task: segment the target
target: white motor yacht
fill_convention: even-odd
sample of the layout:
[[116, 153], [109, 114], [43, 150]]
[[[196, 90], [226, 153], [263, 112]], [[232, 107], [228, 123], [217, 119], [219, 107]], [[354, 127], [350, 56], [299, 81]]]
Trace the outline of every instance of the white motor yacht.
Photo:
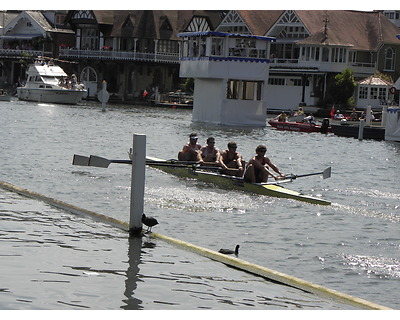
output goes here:
[[77, 104], [82, 98], [86, 91], [83, 84], [79, 84], [75, 75], [72, 75], [70, 79], [62, 68], [54, 64], [52, 60], [46, 61], [41, 59], [37, 59], [34, 64], [30, 65], [27, 71], [27, 81], [25, 86], [17, 87], [17, 95], [20, 100], [54, 103], [71, 104]]

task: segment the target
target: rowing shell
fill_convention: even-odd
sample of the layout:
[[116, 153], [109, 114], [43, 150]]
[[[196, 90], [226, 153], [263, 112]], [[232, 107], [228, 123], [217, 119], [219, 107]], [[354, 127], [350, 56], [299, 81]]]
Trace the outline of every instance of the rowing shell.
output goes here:
[[158, 163], [152, 164], [151, 161], [160, 162], [165, 162], [166, 160], [153, 157], [147, 157], [146, 160], [147, 160], [146, 164], [154, 168], [156, 168], [168, 173], [181, 177], [196, 179], [203, 182], [212, 183], [221, 187], [230, 189], [241, 190], [248, 192], [269, 196], [281, 198], [288, 198], [313, 204], [326, 205], [331, 205], [331, 202], [315, 197], [306, 195], [286, 188], [280, 185], [279, 183], [291, 181], [289, 180], [284, 180], [265, 184], [245, 182], [242, 178], [220, 174], [218, 173], [201, 170], [201, 168], [194, 168], [191, 166], [184, 166], [180, 167], [176, 166], [168, 166], [157, 164]]

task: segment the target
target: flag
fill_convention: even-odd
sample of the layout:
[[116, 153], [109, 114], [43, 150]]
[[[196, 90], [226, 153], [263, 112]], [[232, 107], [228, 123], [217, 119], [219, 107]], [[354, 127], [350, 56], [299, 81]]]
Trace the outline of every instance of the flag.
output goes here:
[[335, 109], [333, 105], [330, 112], [331, 119], [332, 117], [332, 120], [335, 114]]
[[145, 89], [143, 93], [143, 98], [145, 98], [148, 94], [147, 90]]

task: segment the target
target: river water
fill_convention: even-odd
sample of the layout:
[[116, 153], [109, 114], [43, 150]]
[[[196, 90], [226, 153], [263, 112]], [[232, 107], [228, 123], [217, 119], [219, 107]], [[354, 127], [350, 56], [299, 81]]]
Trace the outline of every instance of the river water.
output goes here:
[[73, 154], [96, 155], [112, 159], [128, 159], [127, 152], [132, 145], [132, 134], [145, 134], [147, 138], [147, 155], [168, 159], [175, 158], [191, 132], [197, 132], [200, 143], [204, 144], [207, 136], [215, 136], [217, 147], [224, 149], [229, 141], [234, 140], [246, 161], [252, 156], [257, 145], [262, 143], [267, 145], [269, 158], [285, 173], [303, 174], [323, 171], [327, 166], [332, 166], [332, 177], [324, 180], [317, 176], [299, 178], [287, 187], [307, 194], [321, 197], [332, 202], [332, 206], [318, 206], [287, 199], [280, 199], [220, 189], [200, 182], [178, 178], [150, 168], [146, 168], [145, 213], [156, 217], [160, 224], [153, 228], [156, 232], [215, 250], [240, 244], [240, 258], [309, 281], [395, 309], [400, 309], [400, 233], [400, 143], [339, 137], [332, 134], [281, 132], [268, 126], [264, 128], [231, 128], [191, 123], [191, 110], [136, 106], [110, 105], [104, 113], [98, 103], [87, 102], [74, 106], [32, 103], [15, 100], [11, 102], [0, 102], [1, 146], [1, 159], [0, 180], [34, 191], [59, 200], [124, 221], [129, 221], [130, 187], [131, 171], [129, 166], [122, 164], [112, 164], [108, 169], [72, 166]]

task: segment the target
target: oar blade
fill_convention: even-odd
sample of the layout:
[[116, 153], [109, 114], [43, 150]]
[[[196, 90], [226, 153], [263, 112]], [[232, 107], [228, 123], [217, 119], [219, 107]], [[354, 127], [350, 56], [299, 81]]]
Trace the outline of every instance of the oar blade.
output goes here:
[[89, 166], [89, 157], [84, 156], [75, 154], [74, 153], [73, 160], [72, 164], [74, 165], [85, 166]]
[[323, 172], [323, 179], [326, 179], [331, 177], [331, 167], [326, 168]]
[[104, 168], [108, 168], [108, 167], [111, 163], [112, 162], [108, 159], [104, 158], [98, 156], [90, 155], [89, 162], [89, 166], [99, 167]]

